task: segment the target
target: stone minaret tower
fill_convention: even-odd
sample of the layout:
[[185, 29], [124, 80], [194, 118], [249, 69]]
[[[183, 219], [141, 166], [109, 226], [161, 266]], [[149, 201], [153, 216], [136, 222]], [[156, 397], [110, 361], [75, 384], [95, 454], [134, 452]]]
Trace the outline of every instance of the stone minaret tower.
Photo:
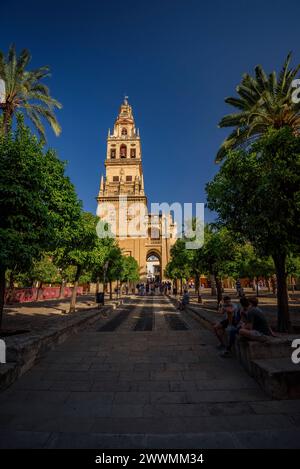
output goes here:
[[[147, 212], [147, 200], [144, 189], [144, 183], [141, 156], [141, 143], [138, 129], [136, 129], [131, 107], [128, 103], [127, 96], [121, 105], [118, 116], [115, 122], [113, 132], [108, 131], [107, 142], [107, 150], [105, 162], [106, 174], [101, 176], [100, 189], [97, 199], [98, 203], [97, 213], [100, 218], [112, 226], [116, 221], [112, 230], [116, 235], [118, 243], [124, 254], [133, 256], [138, 262], [140, 269], [140, 279], [147, 280], [149, 260], [156, 256], [159, 270], [158, 278], [162, 279], [165, 266], [169, 259], [170, 247], [175, 241], [175, 226], [170, 216], [156, 215]], [[167, 239], [162, 238], [163, 227], [168, 217], [171, 237]], [[119, 219], [119, 213], [125, 213], [124, 222]], [[126, 224], [128, 231], [126, 236], [122, 230]], [[124, 210], [123, 201], [126, 197], [126, 210]], [[139, 227], [135, 225], [138, 218]], [[136, 226], [136, 231], [131, 229]]]
[[[105, 177], [101, 176], [100, 189], [97, 199], [98, 203], [98, 213], [102, 203], [109, 203], [114, 205], [117, 214], [118, 213], [120, 201], [120, 196], [126, 196], [129, 209], [128, 219], [133, 218], [135, 209], [130, 210], [130, 207], [139, 203], [147, 209], [147, 199], [145, 195], [141, 156], [141, 143], [138, 129], [136, 129], [131, 106], [129, 105], [127, 96], [121, 105], [118, 116], [115, 122], [113, 132], [108, 131], [107, 142], [107, 150], [105, 163], [106, 171]], [[117, 225], [117, 238], [119, 234], [119, 230]]]

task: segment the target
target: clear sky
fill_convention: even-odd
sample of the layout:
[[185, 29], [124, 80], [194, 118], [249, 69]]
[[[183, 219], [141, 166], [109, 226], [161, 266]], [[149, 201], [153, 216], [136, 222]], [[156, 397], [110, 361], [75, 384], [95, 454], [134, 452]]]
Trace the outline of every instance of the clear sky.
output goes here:
[[57, 113], [63, 130], [59, 138], [54, 137], [48, 128], [49, 145], [56, 148], [61, 158], [68, 161], [68, 172], [86, 209], [94, 212], [96, 208], [95, 198], [99, 190], [100, 173], [104, 171], [104, 164], [107, 130], [112, 127], [124, 94], [128, 94], [141, 135], [146, 191], [150, 202], [205, 202], [205, 183], [211, 179], [217, 170], [214, 160], [216, 151], [227, 132], [217, 128], [218, 120], [231, 109], [224, 104], [224, 97], [233, 94], [243, 72], [250, 71], [260, 62], [268, 72], [280, 67], [288, 51], [293, 50], [295, 63], [300, 61], [300, 0], [281, 1], [275, 0], [206, 0], [105, 0], [53, 0], [49, 1], [19, 0], [12, 2], [1, 0], [1, 11], [0, 48], [5, 51], [13, 41], [19, 50], [24, 47], [29, 48], [33, 57], [32, 66], [51, 65], [52, 77], [48, 82], [52, 95], [63, 103], [63, 109]]

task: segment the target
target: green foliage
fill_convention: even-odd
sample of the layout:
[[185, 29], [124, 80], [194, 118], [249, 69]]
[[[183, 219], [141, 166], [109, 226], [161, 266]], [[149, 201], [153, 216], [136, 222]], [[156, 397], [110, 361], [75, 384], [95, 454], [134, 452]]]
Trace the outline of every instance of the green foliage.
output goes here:
[[191, 259], [191, 252], [186, 249], [185, 239], [178, 238], [172, 247], [170, 252], [171, 258], [166, 266], [165, 271], [165, 277], [172, 279], [189, 279], [191, 272], [191, 267], [190, 263]]
[[178, 239], [175, 244], [171, 249], [171, 261], [166, 265], [165, 274], [168, 278], [175, 279], [187, 279], [192, 276], [196, 278], [202, 274], [213, 275], [220, 277], [232, 275], [235, 270], [234, 262], [237, 250], [237, 243], [232, 234], [224, 227], [220, 229], [212, 225], [205, 225], [204, 245], [198, 249], [186, 249], [186, 238]]
[[21, 118], [19, 118], [16, 132], [0, 137], [0, 204], [1, 208], [0, 219], [0, 266], [5, 269], [11, 269], [20, 271], [29, 270], [33, 260], [38, 259], [43, 251], [47, 251], [52, 247], [56, 246], [63, 240], [58, 235], [70, 215], [68, 206], [62, 207], [61, 200], [77, 200], [74, 188], [64, 174], [64, 164], [60, 162], [53, 152], [43, 152], [42, 146], [24, 125]]
[[234, 151], [229, 153], [219, 172], [207, 186], [208, 202], [208, 207], [217, 212], [220, 223], [241, 236], [253, 245], [257, 253], [262, 257], [272, 256], [276, 269], [278, 310], [278, 331], [288, 331], [290, 326], [286, 276], [287, 278], [286, 260], [290, 253], [298, 254], [300, 243], [300, 139], [288, 126], [277, 130], [271, 129], [247, 150]]
[[11, 134], [6, 137], [0, 137], [0, 204], [1, 208], [0, 219], [0, 242], [1, 246], [0, 257], [0, 265], [14, 269], [17, 264], [21, 268], [26, 268], [31, 264], [33, 259], [38, 257], [49, 236], [51, 229], [47, 215], [47, 208], [41, 196], [44, 191], [43, 160], [42, 148], [28, 130], [19, 124], [15, 137]]
[[31, 281], [38, 281], [42, 283], [61, 283], [61, 276], [58, 268], [54, 265], [50, 256], [45, 253], [41, 259], [34, 262], [31, 270], [27, 276], [33, 280]]
[[250, 241], [261, 256], [272, 256], [279, 252], [286, 255], [291, 251], [296, 252], [300, 245], [300, 139], [294, 136], [288, 127], [277, 131], [272, 130], [258, 142], [254, 145], [251, 151], [245, 151], [231, 152], [212, 182], [207, 185], [208, 207], [217, 212], [220, 222], [233, 231], [242, 235], [246, 241]]
[[98, 240], [96, 232], [97, 217], [87, 212], [82, 212], [69, 231], [68, 236], [63, 246], [58, 248], [54, 253], [54, 263], [64, 270], [69, 266], [72, 265], [76, 267], [75, 279], [78, 280], [85, 270], [91, 269], [95, 260], [95, 256], [97, 256]]
[[237, 252], [237, 243], [232, 233], [225, 227], [219, 228], [213, 225], [206, 225], [205, 230], [205, 239], [203, 247], [199, 249], [197, 255], [198, 263], [206, 274], [210, 274], [220, 278], [233, 275], [235, 268], [235, 263]]
[[300, 277], [300, 258], [292, 254], [288, 256], [287, 261], [287, 272], [288, 274], [293, 276], [294, 277]]
[[107, 264], [106, 279], [111, 282], [112, 281], [121, 279], [123, 266], [122, 262], [123, 262], [121, 249], [120, 249], [118, 245], [114, 243], [108, 253], [108, 255], [106, 259]]
[[107, 263], [106, 267], [109, 268], [110, 254], [111, 250], [115, 249], [116, 244], [114, 239], [109, 237], [103, 238], [98, 239], [96, 246], [93, 252], [93, 260], [91, 269], [92, 279], [95, 282], [104, 280], [104, 276], [105, 264]]
[[121, 282], [134, 282], [139, 280], [139, 267], [137, 262], [136, 259], [131, 256], [122, 256], [122, 269], [121, 276], [120, 278]]
[[256, 139], [268, 132], [270, 128], [278, 129], [286, 127], [289, 127], [294, 134], [299, 135], [300, 129], [300, 104], [292, 102], [292, 95], [293, 91], [292, 82], [296, 77], [300, 67], [299, 65], [293, 69], [289, 68], [291, 57], [289, 53], [278, 77], [275, 71], [268, 75], [263, 69], [261, 65], [256, 66], [254, 77], [247, 73], [243, 75], [241, 83], [236, 88], [239, 97], [230, 97], [225, 99], [225, 102], [237, 109], [236, 113], [231, 114], [224, 116], [219, 124], [220, 127], [232, 127], [234, 128], [230, 135], [226, 138], [217, 154], [216, 161], [221, 162], [230, 150], [242, 148], [250, 144]]
[[45, 140], [45, 131], [43, 121], [44, 120], [49, 124], [56, 135], [60, 135], [61, 129], [54, 113], [55, 108], [61, 109], [62, 105], [58, 101], [51, 97], [49, 88], [41, 81], [50, 76], [50, 70], [48, 66], [44, 66], [34, 70], [28, 70], [28, 65], [32, 57], [27, 49], [23, 49], [18, 57], [14, 45], [9, 48], [7, 57], [0, 50], [0, 78], [5, 82], [6, 94], [4, 103], [0, 105], [0, 109], [3, 113], [0, 123], [0, 129], [6, 134], [10, 127], [12, 119], [17, 110], [22, 110], [31, 121], [38, 132], [43, 141]]
[[235, 277], [245, 278], [247, 277], [251, 279], [260, 277], [267, 278], [271, 277], [275, 272], [275, 268], [274, 263], [271, 257], [259, 257], [250, 243], [246, 243], [238, 249], [236, 260], [236, 274], [232, 276]]

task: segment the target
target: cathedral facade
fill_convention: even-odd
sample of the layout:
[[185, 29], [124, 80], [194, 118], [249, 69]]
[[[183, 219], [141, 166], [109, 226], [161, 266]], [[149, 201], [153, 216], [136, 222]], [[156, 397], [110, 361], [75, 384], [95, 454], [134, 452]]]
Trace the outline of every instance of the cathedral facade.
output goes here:
[[121, 105], [112, 133], [109, 130], [107, 138], [107, 147], [105, 163], [105, 174], [101, 176], [100, 188], [97, 200], [97, 214], [101, 219], [109, 224], [123, 253], [132, 256], [137, 260], [140, 271], [140, 277], [142, 281], [152, 280], [159, 281], [164, 280], [164, 269], [170, 258], [170, 249], [176, 240], [176, 226], [173, 222], [171, 214], [159, 213], [154, 214], [148, 212], [147, 199], [145, 191], [142, 164], [141, 139], [133, 117], [132, 109], [126, 97]]

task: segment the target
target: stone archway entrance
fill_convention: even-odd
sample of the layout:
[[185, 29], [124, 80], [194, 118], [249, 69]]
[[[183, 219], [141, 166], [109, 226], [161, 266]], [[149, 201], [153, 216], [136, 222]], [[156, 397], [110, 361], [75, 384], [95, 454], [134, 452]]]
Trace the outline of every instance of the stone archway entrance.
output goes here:
[[162, 278], [161, 271], [161, 259], [160, 254], [155, 251], [150, 251], [147, 255], [146, 261], [147, 273], [147, 281], [153, 282], [160, 282]]

